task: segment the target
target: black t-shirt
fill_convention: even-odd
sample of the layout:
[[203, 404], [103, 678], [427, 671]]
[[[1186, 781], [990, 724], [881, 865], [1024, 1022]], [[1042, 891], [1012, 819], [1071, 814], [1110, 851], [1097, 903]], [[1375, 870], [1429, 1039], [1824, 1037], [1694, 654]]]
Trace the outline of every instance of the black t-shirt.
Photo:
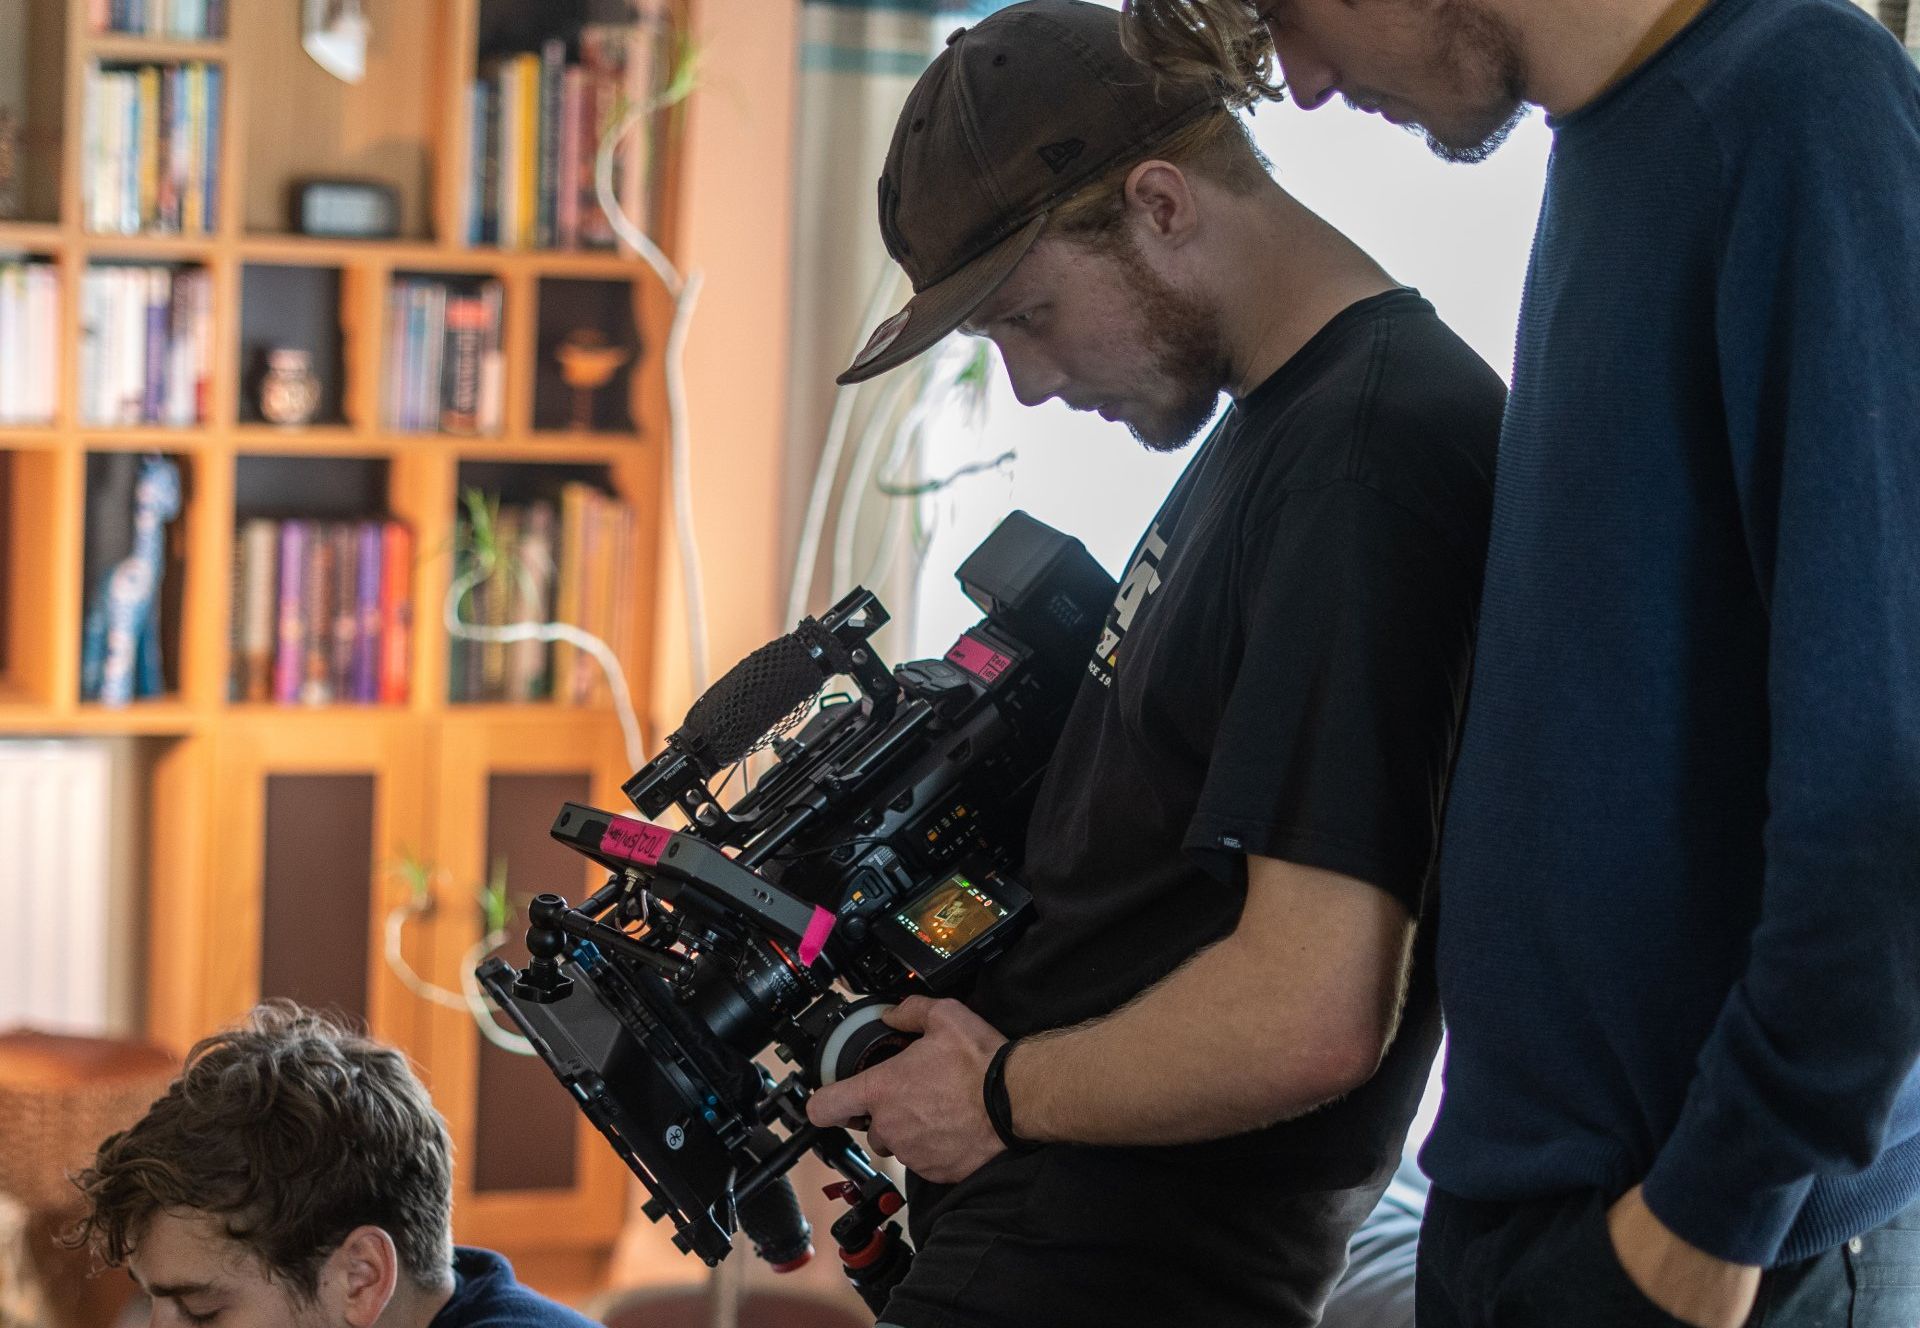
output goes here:
[[508, 1261], [497, 1253], [479, 1248], [456, 1247], [454, 1255], [455, 1290], [452, 1297], [431, 1321], [428, 1328], [596, 1328], [592, 1320], [519, 1284]]
[[[1385, 890], [1419, 917], [1436, 849], [1442, 798], [1467, 690], [1504, 390], [1499, 378], [1409, 289], [1352, 304], [1225, 416], [1172, 491], [1134, 555], [1043, 784], [1029, 834], [1025, 876], [1038, 916], [1010, 951], [984, 971], [968, 1003], [1012, 1037], [1109, 1013], [1236, 926], [1245, 897], [1249, 853], [1345, 873]], [[1283, 1189], [1333, 1189], [1380, 1180], [1392, 1171], [1439, 1035], [1429, 966], [1420, 963], [1398, 1039], [1377, 1077], [1342, 1100], [1297, 1120], [1226, 1140], [1176, 1149], [1200, 1166], [1248, 1168]]]

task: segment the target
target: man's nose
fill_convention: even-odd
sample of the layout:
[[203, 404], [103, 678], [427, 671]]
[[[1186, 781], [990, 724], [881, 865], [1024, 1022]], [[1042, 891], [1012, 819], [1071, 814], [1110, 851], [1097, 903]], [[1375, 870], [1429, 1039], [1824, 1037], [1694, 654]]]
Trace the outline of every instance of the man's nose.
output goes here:
[[1336, 91], [1336, 71], [1323, 61], [1314, 58], [1291, 43], [1284, 43], [1277, 35], [1274, 40], [1275, 53], [1280, 67], [1282, 80], [1288, 95], [1302, 110], [1311, 111], [1323, 105]]
[[1023, 406], [1036, 406], [1060, 394], [1065, 385], [1064, 376], [1042, 357], [1029, 351], [1009, 351], [1002, 346], [1002, 357], [1005, 363], [1013, 393]]

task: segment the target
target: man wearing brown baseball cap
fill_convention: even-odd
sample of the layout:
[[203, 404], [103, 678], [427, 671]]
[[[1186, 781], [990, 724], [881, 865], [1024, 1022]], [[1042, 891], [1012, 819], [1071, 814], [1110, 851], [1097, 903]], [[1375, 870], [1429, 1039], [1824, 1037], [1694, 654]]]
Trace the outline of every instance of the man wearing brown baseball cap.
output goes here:
[[917, 1260], [881, 1317], [900, 1328], [1059, 1325], [1311, 1326], [1344, 1263], [1348, 1238], [1392, 1174], [1439, 1036], [1430, 979], [1414, 941], [1469, 665], [1504, 388], [1414, 293], [1281, 190], [1211, 85], [1155, 78], [1122, 50], [1114, 11], [1072, 0], [1031, 0], [955, 34], [906, 101], [879, 186], [881, 230], [917, 293], [873, 335], [842, 381], [883, 373], [960, 327], [996, 342], [1019, 398], [1099, 411], [1156, 449], [1181, 448], [1208, 423], [1224, 391], [1233, 401], [1163, 505], [1128, 567], [1034, 810], [1025, 867], [1038, 919], [961, 1001], [909, 998], [888, 1017], [922, 1037], [890, 1062], [814, 1094], [809, 1113], [820, 1124], [869, 1120], [869, 1142], [906, 1163]]

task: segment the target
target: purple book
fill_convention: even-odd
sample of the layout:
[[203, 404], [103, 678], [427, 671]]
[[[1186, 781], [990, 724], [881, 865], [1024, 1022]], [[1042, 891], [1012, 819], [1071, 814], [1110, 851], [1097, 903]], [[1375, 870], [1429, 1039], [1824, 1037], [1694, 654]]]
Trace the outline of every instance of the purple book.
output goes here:
[[146, 323], [144, 387], [140, 422], [147, 424], [158, 424], [164, 421], [171, 296], [171, 276], [167, 269], [155, 268], [149, 273], [146, 296]]
[[357, 610], [359, 621], [351, 683], [351, 696], [355, 701], [371, 703], [378, 701], [381, 649], [381, 599], [383, 522], [363, 521], [358, 525], [357, 588]]
[[274, 701], [283, 704], [293, 704], [299, 701], [305, 658], [303, 588], [303, 569], [308, 522], [289, 520], [282, 524], [279, 566], [278, 628], [274, 675]]

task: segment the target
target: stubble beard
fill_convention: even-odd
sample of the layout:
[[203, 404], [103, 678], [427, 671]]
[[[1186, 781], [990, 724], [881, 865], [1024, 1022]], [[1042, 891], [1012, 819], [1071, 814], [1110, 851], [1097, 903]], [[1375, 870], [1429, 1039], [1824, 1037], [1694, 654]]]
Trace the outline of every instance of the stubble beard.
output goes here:
[[1508, 21], [1471, 0], [1440, 0], [1433, 15], [1441, 48], [1441, 61], [1457, 86], [1485, 91], [1476, 109], [1457, 126], [1408, 125], [1409, 131], [1423, 136], [1430, 150], [1444, 162], [1474, 165], [1487, 159], [1503, 144], [1528, 112], [1524, 100], [1525, 70], [1518, 37]]
[[1166, 387], [1167, 404], [1153, 422], [1126, 420], [1128, 431], [1147, 451], [1172, 453], [1187, 447], [1212, 418], [1230, 376], [1217, 316], [1199, 299], [1173, 287], [1156, 273], [1129, 247], [1115, 255], [1123, 278], [1133, 296], [1136, 314], [1151, 341], [1153, 372]]

